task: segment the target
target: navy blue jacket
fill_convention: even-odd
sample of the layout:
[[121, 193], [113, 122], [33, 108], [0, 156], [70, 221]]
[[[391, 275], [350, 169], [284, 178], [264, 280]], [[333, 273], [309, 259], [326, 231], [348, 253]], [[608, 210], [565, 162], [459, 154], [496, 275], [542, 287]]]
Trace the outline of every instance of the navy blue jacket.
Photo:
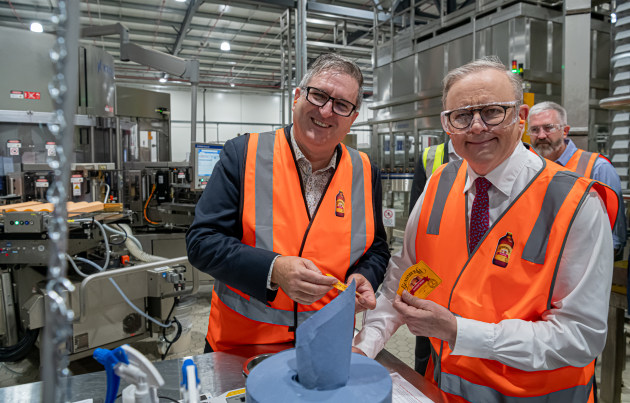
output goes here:
[[[266, 289], [267, 278], [272, 261], [278, 253], [257, 248], [241, 243], [242, 232], [243, 182], [249, 135], [244, 135], [227, 141], [205, 189], [196, 207], [194, 220], [186, 235], [188, 259], [192, 265], [220, 281], [264, 302], [275, 300], [276, 292]], [[372, 245], [354, 266], [349, 268], [345, 278], [354, 273], [360, 273], [370, 282], [375, 291], [383, 280], [390, 255], [382, 219], [382, 193], [380, 171], [372, 162], [372, 189], [375, 220], [375, 237]], [[284, 129], [289, 142], [291, 125]], [[338, 159], [341, 157], [341, 146], [338, 145]], [[299, 170], [296, 164], [292, 169]]]

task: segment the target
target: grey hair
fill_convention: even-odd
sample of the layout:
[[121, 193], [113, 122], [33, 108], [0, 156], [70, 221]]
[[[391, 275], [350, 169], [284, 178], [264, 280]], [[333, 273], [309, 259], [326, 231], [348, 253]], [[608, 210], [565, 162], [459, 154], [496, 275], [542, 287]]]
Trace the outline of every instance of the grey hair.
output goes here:
[[547, 111], [556, 111], [560, 120], [560, 121], [563, 126], [567, 126], [567, 114], [565, 108], [555, 102], [547, 101], [535, 104], [531, 109], [530, 108], [529, 117]]
[[487, 56], [468, 63], [452, 70], [443, 78], [443, 94], [442, 99], [443, 107], [445, 107], [446, 99], [448, 92], [455, 83], [461, 79], [471, 74], [490, 69], [498, 70], [505, 73], [513, 87], [515, 99], [520, 103], [523, 99], [522, 80], [520, 76], [509, 71], [497, 56]]
[[310, 66], [310, 67], [300, 82], [299, 87], [302, 91], [306, 91], [306, 88], [311, 80], [320, 73], [328, 71], [340, 72], [349, 75], [355, 79], [358, 84], [358, 91], [355, 103], [357, 112], [361, 106], [363, 95], [363, 75], [358, 65], [353, 61], [341, 55], [333, 53], [326, 53], [319, 56]]

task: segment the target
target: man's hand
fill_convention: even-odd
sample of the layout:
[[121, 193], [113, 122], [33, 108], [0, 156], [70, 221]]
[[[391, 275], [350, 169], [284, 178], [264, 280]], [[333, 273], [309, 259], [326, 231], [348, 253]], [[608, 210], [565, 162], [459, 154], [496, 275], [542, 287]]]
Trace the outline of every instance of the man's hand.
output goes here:
[[457, 333], [457, 322], [455, 316], [447, 309], [432, 301], [417, 298], [413, 296], [406, 289], [401, 297], [397, 294], [393, 305], [396, 310], [401, 314], [411, 333], [418, 336], [434, 337], [448, 342], [451, 348], [454, 350]]
[[366, 356], [366, 355], [362, 350], [358, 348], [353, 346], [352, 348], [352, 352], [355, 353], [362, 354], [360, 355]]
[[277, 258], [274, 264], [271, 279], [271, 284], [277, 284], [294, 301], [304, 305], [309, 305], [319, 300], [328, 292], [332, 289], [332, 285], [336, 283], [337, 279], [333, 277], [323, 275], [313, 262], [304, 258], [292, 256], [282, 256]]
[[376, 307], [376, 300], [375, 296], [374, 291], [370, 283], [363, 275], [355, 273], [355, 274], [350, 275], [346, 284], [349, 285], [353, 280], [356, 281], [356, 291], [361, 295], [360, 297], [356, 296], [355, 313], [358, 313], [369, 309], [370, 311]]

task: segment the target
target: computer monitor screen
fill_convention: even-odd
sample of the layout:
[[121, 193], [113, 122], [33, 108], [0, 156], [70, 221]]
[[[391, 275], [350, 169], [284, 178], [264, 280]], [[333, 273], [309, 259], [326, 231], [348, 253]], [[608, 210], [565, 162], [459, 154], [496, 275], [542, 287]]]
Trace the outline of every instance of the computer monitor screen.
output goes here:
[[193, 186], [194, 189], [204, 189], [210, 176], [211, 176], [215, 166], [219, 160], [219, 156], [223, 146], [221, 145], [199, 143], [195, 143], [193, 149], [193, 154], [194, 160], [193, 167], [195, 176]]

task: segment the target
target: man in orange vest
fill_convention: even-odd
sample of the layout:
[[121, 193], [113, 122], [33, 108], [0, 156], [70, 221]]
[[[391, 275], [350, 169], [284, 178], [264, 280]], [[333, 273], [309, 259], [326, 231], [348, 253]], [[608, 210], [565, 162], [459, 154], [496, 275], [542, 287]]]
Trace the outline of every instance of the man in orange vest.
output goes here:
[[[451, 161], [434, 172], [410, 215], [401, 252], [391, 258], [375, 311], [367, 311], [362, 331], [354, 338], [355, 351], [374, 357], [400, 325], [405, 324], [414, 335], [430, 337], [433, 353], [424, 376], [447, 393], [450, 402], [499, 402], [525, 399], [529, 402], [593, 402], [594, 361], [605, 345], [613, 256], [611, 231], [618, 203], [615, 192], [602, 183], [585, 178], [551, 163], [528, 149], [520, 142], [529, 109], [522, 101], [522, 84], [520, 76], [513, 74], [494, 56], [466, 64], [449, 72], [444, 80], [442, 124], [462, 161]], [[406, 289], [398, 294], [400, 280], [406, 270], [421, 261], [439, 278], [424, 282], [418, 291], [429, 294], [424, 300], [411, 295]], [[613, 221], [609, 220], [607, 209], [614, 212]]]
[[625, 205], [623, 201], [620, 178], [610, 161], [600, 154], [578, 149], [572, 140], [568, 138], [570, 127], [567, 123], [567, 114], [565, 109], [557, 103], [547, 101], [536, 104], [532, 107], [528, 118], [528, 129], [532, 145], [540, 155], [588, 178], [600, 181], [615, 190], [620, 200], [616, 223], [613, 232], [613, 243], [616, 259], [622, 259], [623, 252], [626, 242], [626, 226]]
[[188, 259], [194, 266], [215, 277], [205, 352], [226, 350], [244, 345], [294, 342], [296, 326], [337, 296], [333, 283], [357, 281], [357, 310], [371, 309], [376, 305], [374, 291], [382, 281], [389, 256], [382, 216], [380, 171], [365, 154], [340, 143], [357, 117], [362, 98], [363, 77], [357, 64], [337, 54], [325, 54], [316, 59], [295, 92], [292, 125], [267, 133], [252, 133], [229, 140], [225, 145], [196, 209], [194, 221], [187, 234]]

